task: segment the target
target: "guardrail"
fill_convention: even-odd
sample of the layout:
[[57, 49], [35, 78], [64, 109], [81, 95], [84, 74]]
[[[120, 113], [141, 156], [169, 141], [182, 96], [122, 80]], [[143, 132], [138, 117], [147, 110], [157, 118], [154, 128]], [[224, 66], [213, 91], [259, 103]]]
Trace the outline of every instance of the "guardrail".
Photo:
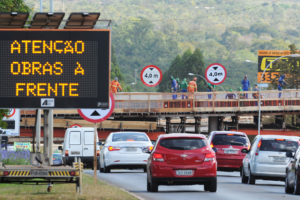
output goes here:
[[[205, 113], [218, 112], [257, 112], [259, 108], [258, 103], [258, 91], [242, 92], [226, 92], [222, 91], [220, 92], [197, 92], [193, 94], [191, 93], [140, 93], [136, 92], [126, 93], [119, 93], [115, 94], [115, 113], [134, 113], [138, 112], [161, 113], [168, 112], [166, 113], [189, 112]], [[285, 90], [281, 91], [281, 97], [279, 97], [279, 90], [265, 90], [260, 92], [261, 98], [261, 111], [272, 111], [276, 112], [287, 111], [296, 111], [300, 110], [300, 90]]]

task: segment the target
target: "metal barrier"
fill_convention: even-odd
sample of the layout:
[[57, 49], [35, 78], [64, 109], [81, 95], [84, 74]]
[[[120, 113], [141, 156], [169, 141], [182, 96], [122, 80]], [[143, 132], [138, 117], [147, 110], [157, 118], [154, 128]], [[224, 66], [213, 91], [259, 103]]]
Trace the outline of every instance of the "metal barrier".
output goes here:
[[[236, 112], [251, 111], [255, 112], [259, 110], [257, 95], [257, 91], [241, 92], [226, 92], [223, 91], [219, 92], [206, 92], [186, 93], [140, 93], [136, 92], [132, 93], [119, 93], [115, 94], [115, 113], [126, 112], [131, 113], [140, 112], [213, 112]], [[300, 110], [300, 90], [285, 90], [281, 91], [281, 98], [279, 98], [279, 90], [266, 90], [260, 92], [261, 98], [261, 111], [271, 111]]]

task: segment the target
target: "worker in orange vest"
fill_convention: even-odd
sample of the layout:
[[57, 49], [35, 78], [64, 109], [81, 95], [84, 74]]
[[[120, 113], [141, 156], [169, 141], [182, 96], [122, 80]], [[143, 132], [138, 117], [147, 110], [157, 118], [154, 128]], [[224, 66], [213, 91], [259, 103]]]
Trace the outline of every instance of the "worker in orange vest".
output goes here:
[[191, 93], [197, 92], [197, 85], [196, 80], [197, 82], [197, 77], [193, 77], [195, 78], [193, 80], [189, 82], [188, 88], [188, 92], [193, 92]]
[[117, 93], [118, 91], [122, 91], [122, 88], [119, 82], [118, 83], [118, 79], [116, 76], [115, 78], [111, 83], [111, 92], [113, 93]]

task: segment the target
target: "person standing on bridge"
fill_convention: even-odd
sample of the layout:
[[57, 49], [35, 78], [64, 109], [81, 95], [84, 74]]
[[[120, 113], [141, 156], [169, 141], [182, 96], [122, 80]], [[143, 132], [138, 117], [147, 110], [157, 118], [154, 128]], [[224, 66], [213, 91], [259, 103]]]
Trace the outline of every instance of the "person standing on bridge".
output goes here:
[[284, 74], [280, 76], [278, 80], [278, 92], [279, 90], [278, 98], [281, 98], [282, 92], [281, 93], [282, 89], [282, 88], [285, 84], [286, 86], [286, 81], [284, 80], [285, 78], [285, 74]]
[[[247, 75], [245, 75], [243, 80], [241, 82], [243, 91], [247, 91], [246, 92], [249, 90], [250, 84], [249, 79], [248, 81]], [[248, 98], [248, 93], [246, 93], [245, 96], [245, 98]]]
[[215, 91], [215, 85], [210, 84], [212, 83], [207, 83], [207, 92], [209, 92], [208, 97], [208, 99], [211, 99], [212, 95], [210, 93]]
[[[186, 78], [185, 78], [181, 81], [180, 86], [180, 88], [182, 93], [186, 93], [187, 92], [188, 84]], [[187, 96], [184, 94], [182, 94], [182, 99], [187, 99]]]
[[192, 81], [189, 82], [188, 87], [188, 93], [189, 91], [190, 95], [193, 95], [195, 91], [196, 93], [197, 91], [197, 85], [196, 80], [197, 82], [197, 77], [194, 77]]
[[118, 92], [118, 91], [122, 91], [122, 88], [119, 82], [118, 83], [118, 79], [116, 76], [115, 78], [111, 83], [111, 92], [114, 94]]

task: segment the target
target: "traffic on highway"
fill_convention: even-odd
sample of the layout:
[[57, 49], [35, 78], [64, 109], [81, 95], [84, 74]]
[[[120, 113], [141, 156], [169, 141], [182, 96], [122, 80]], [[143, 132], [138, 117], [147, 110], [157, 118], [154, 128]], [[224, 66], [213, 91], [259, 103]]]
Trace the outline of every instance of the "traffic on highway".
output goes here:
[[[138, 132], [123, 132], [111, 133], [107, 140], [102, 146], [101, 152], [113, 152], [113, 157], [106, 153], [101, 155], [100, 166], [97, 177], [125, 189], [144, 199], [181, 199], [186, 198], [197, 199], [201, 196], [211, 199], [236, 199], [240, 198], [247, 199], [284, 199], [296, 199], [300, 192], [300, 137], [292, 136], [269, 135], [257, 136], [251, 144], [246, 134], [242, 132], [224, 131], [214, 131], [207, 137], [201, 134], [174, 133], [159, 136], [153, 148], [145, 144], [146, 137], [141, 132], [138, 138]], [[138, 155], [144, 155], [143, 159], [148, 159], [144, 166], [137, 161]], [[121, 141], [126, 137], [127, 141], [111, 144], [113, 135], [115, 139]], [[116, 166], [105, 164], [110, 159], [109, 163], [122, 162]], [[91, 174], [91, 170], [85, 170], [85, 173]], [[216, 193], [215, 196], [209, 193]]]

